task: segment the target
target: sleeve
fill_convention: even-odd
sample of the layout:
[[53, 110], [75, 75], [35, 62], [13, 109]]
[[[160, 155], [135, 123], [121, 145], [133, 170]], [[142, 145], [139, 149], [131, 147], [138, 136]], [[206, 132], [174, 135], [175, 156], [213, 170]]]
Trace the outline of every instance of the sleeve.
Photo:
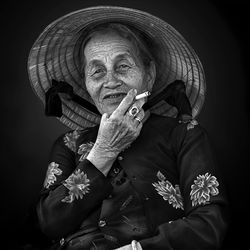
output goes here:
[[104, 175], [90, 162], [86, 159], [82, 160], [76, 167], [75, 158], [75, 153], [65, 145], [63, 135], [56, 140], [53, 146], [50, 157], [50, 161], [44, 183], [44, 187], [41, 192], [41, 196], [37, 208], [37, 212], [40, 226], [43, 233], [52, 239], [57, 239], [65, 236], [75, 230], [89, 214], [92, 210], [101, 205], [102, 202], [112, 190], [112, 185]]
[[184, 203], [185, 217], [162, 224], [158, 227], [156, 235], [154, 237], [141, 240], [140, 243], [143, 249], [162, 249], [166, 250], [171, 249], [199, 250], [201, 249], [205, 250], [220, 249], [227, 229], [228, 213], [227, 201], [224, 186], [223, 188], [222, 179], [215, 162], [207, 134], [199, 125], [190, 123], [177, 126], [172, 135], [175, 142], [173, 147], [176, 155], [177, 165], [179, 176], [180, 188]]

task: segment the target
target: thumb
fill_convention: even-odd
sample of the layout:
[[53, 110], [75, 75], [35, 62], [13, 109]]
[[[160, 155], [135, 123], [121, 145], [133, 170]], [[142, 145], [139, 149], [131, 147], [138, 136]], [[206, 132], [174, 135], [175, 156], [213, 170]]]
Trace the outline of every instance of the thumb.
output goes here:
[[100, 124], [105, 122], [109, 119], [109, 115], [107, 113], [103, 113], [102, 116], [100, 123]]
[[101, 118], [101, 122], [107, 120], [109, 118], [107, 113], [104, 113]]

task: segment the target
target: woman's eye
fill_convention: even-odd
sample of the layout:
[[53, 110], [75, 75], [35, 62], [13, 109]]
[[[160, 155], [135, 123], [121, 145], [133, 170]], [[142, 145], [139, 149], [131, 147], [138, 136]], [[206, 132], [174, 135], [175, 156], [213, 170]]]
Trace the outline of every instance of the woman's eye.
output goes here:
[[92, 73], [93, 76], [99, 74], [103, 72], [103, 70], [104, 69], [100, 68], [96, 70], [95, 70], [93, 74]]
[[129, 68], [129, 66], [125, 64], [122, 64], [118, 66], [118, 69], [121, 70], [125, 70]]

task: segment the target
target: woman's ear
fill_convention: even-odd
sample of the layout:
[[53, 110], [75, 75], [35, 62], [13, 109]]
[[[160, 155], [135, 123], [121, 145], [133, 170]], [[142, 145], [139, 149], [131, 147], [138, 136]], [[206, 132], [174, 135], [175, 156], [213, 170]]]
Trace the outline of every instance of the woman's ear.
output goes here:
[[150, 91], [152, 91], [153, 86], [155, 81], [156, 75], [156, 67], [154, 61], [152, 61], [151, 60], [150, 65], [147, 70], [146, 75], [147, 89]]

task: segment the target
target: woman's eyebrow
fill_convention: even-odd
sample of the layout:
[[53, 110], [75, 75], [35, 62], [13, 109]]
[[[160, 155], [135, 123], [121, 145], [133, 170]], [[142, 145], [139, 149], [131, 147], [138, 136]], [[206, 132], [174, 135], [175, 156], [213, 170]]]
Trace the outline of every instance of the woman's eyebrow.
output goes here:
[[101, 61], [97, 59], [94, 59], [90, 61], [87, 65], [88, 68], [91, 68], [95, 66], [101, 65], [103, 63]]
[[120, 54], [115, 57], [116, 60], [125, 59], [132, 58], [132, 56], [128, 53], [122, 53], [124, 54]]
[[120, 54], [115, 57], [115, 60], [116, 62], [123, 59], [127, 59], [130, 63], [135, 63], [135, 59], [131, 54], [127, 53], [122, 53], [124, 54]]

